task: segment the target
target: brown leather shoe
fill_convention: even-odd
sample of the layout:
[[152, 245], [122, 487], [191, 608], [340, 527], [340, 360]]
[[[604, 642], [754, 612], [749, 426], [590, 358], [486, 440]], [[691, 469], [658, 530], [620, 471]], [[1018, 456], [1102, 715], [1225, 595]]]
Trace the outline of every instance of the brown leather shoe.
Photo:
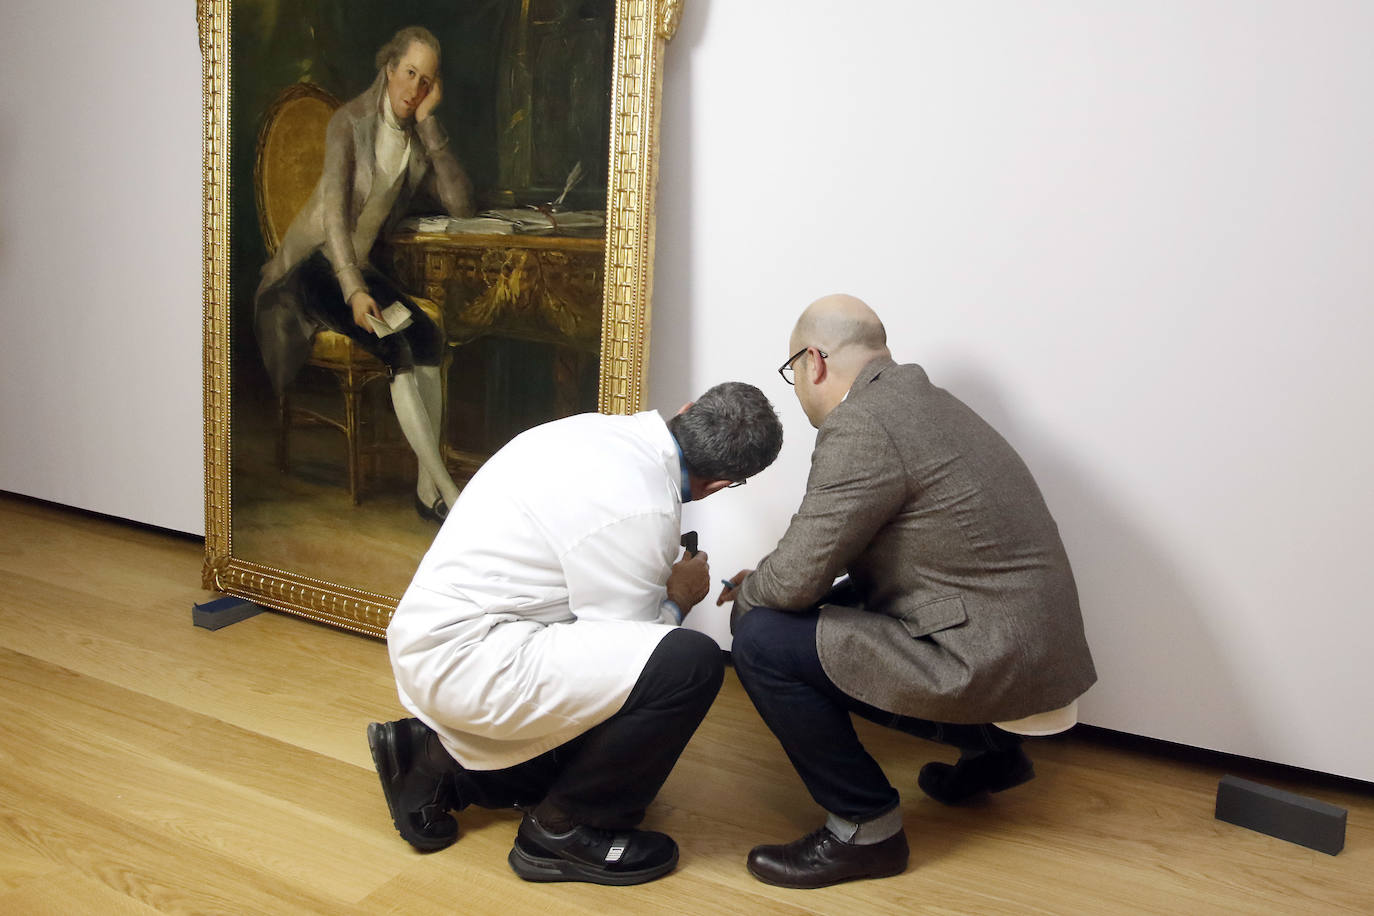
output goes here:
[[825, 827], [821, 828], [789, 844], [757, 846], [748, 854], [747, 870], [760, 881], [781, 887], [811, 889], [853, 880], [889, 877], [902, 873], [908, 864], [909, 849], [904, 830], [876, 844], [858, 845], [843, 842]]

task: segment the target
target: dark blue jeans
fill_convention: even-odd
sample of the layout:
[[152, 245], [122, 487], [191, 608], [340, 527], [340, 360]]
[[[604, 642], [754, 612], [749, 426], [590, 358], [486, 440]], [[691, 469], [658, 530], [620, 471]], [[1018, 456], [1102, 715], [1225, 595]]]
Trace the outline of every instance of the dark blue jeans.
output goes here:
[[821, 665], [816, 644], [818, 613], [755, 608], [740, 618], [733, 637], [732, 656], [740, 680], [768, 727], [772, 730], [815, 801], [827, 812], [860, 824], [892, 810], [899, 802], [899, 795], [859, 739], [850, 716], [854, 713], [881, 725], [921, 738], [958, 747], [965, 755], [1015, 748], [1022, 738], [988, 724], [952, 724], [902, 716], [873, 707], [845, 694], [827, 677]]

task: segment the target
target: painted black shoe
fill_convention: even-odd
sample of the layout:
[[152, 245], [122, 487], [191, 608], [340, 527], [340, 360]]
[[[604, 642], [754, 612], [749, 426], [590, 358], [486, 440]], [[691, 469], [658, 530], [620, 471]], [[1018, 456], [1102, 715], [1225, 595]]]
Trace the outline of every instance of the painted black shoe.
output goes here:
[[678, 862], [678, 846], [669, 836], [658, 832], [630, 829], [613, 831], [577, 825], [563, 833], [554, 833], [543, 826], [528, 813], [522, 820], [508, 862], [518, 876], [528, 881], [543, 882], [575, 881], [618, 886], [640, 884], [659, 878], [672, 870]]
[[442, 525], [447, 516], [449, 509], [441, 496], [436, 496], [433, 504], [426, 504], [416, 493], [414, 503], [417, 513], [422, 519]]
[[900, 874], [906, 869], [909, 858], [909, 849], [904, 830], [876, 844], [860, 845], [843, 842], [824, 826], [817, 830], [789, 844], [756, 846], [747, 856], [747, 866], [749, 873], [762, 882], [782, 887], [807, 889], [823, 887], [854, 880], [883, 878]]
[[394, 825], [403, 838], [419, 851], [430, 852], [445, 848], [457, 840], [459, 826], [449, 811], [462, 807], [456, 794], [454, 775], [456, 764], [443, 748], [434, 732], [417, 719], [411, 718], [392, 722], [368, 724], [367, 735], [372, 756]]
[[1029, 781], [1035, 777], [1033, 764], [1021, 747], [1003, 752], [991, 752], [972, 758], [962, 758], [954, 765], [937, 762], [927, 763], [919, 772], [917, 781], [919, 786], [928, 796], [945, 805], [960, 805], [979, 798], [986, 793], [1004, 791]]

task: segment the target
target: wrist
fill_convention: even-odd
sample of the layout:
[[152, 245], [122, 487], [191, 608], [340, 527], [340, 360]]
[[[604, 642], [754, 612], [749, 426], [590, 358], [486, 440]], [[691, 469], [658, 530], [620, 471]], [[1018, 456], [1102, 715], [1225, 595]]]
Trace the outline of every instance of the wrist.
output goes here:
[[675, 583], [676, 587], [670, 586], [666, 591], [665, 600], [672, 603], [684, 614], [692, 608], [701, 599], [690, 590], [682, 587], [680, 583]]

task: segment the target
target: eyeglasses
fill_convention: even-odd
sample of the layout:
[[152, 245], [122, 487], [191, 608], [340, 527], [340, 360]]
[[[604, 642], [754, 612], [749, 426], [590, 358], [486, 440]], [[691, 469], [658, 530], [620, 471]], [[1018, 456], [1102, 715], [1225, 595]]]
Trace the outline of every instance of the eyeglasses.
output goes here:
[[[804, 347], [788, 359], [778, 370], [779, 374], [788, 385], [795, 385], [793, 364], [811, 348], [809, 347]], [[828, 357], [827, 353], [817, 348], [816, 352], [823, 359]]]
[[742, 486], [747, 483], [747, 478], [743, 479], [729, 483], [726, 488], [734, 488]]

